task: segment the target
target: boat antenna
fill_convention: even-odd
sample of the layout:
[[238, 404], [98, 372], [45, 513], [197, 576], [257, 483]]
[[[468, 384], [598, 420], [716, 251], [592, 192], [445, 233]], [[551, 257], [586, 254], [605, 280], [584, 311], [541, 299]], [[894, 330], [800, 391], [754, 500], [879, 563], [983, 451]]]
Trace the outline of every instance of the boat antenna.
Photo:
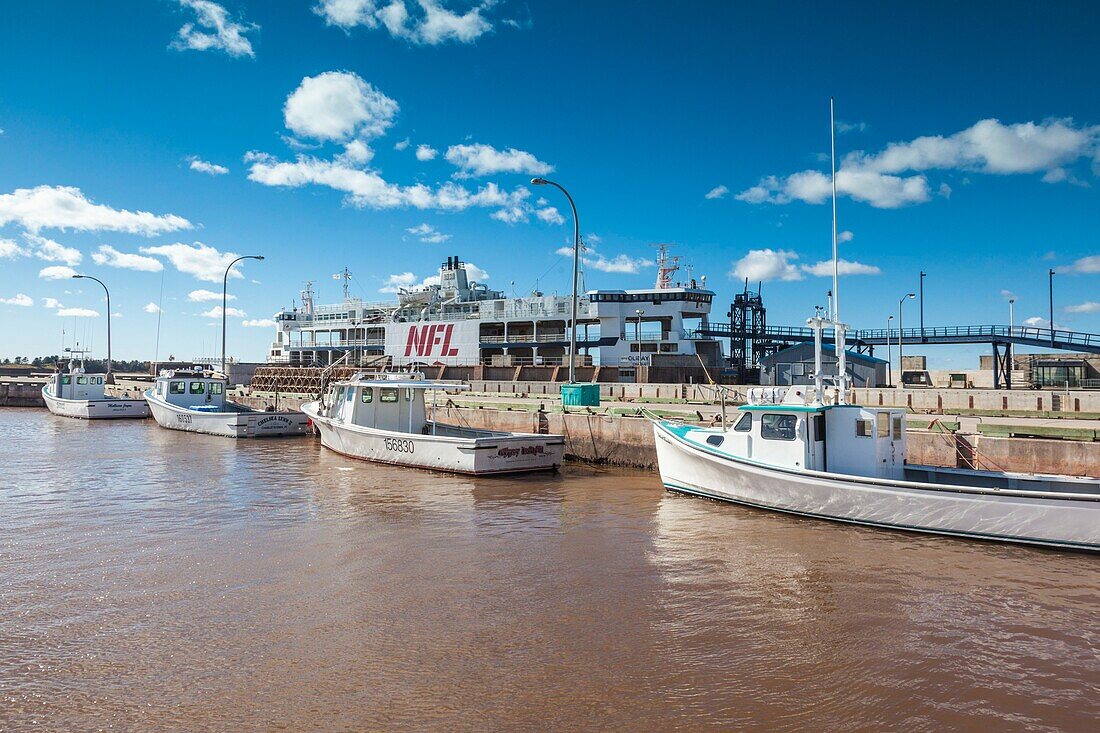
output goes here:
[[830, 132], [832, 207], [832, 244], [833, 284], [832, 319], [836, 346], [837, 368], [837, 404], [847, 404], [847, 395], [848, 385], [846, 369], [846, 355], [845, 340], [847, 326], [840, 321], [839, 300], [837, 218], [836, 158], [835, 137], [835, 107], [834, 98], [830, 96]]

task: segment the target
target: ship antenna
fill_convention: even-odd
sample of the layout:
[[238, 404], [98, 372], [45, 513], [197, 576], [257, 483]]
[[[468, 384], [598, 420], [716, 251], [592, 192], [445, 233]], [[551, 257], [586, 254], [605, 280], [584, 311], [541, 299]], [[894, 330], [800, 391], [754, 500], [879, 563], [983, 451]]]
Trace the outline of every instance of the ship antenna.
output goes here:
[[848, 385], [846, 369], [846, 352], [845, 341], [847, 326], [840, 321], [839, 307], [837, 213], [835, 126], [835, 109], [834, 98], [830, 96], [830, 131], [832, 207], [832, 247], [833, 269], [833, 312], [832, 316], [836, 346], [837, 368], [837, 404], [847, 404], [847, 395]]

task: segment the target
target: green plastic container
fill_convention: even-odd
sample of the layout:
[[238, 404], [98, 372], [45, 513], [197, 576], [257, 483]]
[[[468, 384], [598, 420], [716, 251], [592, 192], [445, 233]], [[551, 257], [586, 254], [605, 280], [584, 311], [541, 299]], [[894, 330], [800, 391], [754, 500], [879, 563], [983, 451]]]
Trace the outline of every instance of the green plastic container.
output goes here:
[[600, 394], [599, 385], [594, 383], [585, 383], [581, 384], [562, 384], [561, 389], [562, 404], [566, 407], [584, 407], [586, 406], [595, 407], [600, 405]]

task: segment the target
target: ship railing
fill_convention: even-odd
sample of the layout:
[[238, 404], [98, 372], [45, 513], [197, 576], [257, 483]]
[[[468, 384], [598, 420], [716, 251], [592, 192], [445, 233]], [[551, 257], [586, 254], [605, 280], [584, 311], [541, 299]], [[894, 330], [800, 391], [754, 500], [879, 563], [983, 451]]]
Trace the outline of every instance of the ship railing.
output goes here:
[[568, 335], [564, 332], [555, 332], [555, 333], [492, 335], [480, 335], [479, 339], [481, 343], [533, 343], [562, 342], [568, 340]]
[[304, 341], [293, 341], [289, 343], [289, 348], [302, 349], [318, 349], [348, 347], [379, 346], [385, 346], [385, 338], [376, 338], [327, 341], [322, 342]]
[[636, 334], [628, 330], [622, 337], [622, 341], [654, 342], [667, 341], [671, 340], [671, 332], [655, 333], [644, 333]]

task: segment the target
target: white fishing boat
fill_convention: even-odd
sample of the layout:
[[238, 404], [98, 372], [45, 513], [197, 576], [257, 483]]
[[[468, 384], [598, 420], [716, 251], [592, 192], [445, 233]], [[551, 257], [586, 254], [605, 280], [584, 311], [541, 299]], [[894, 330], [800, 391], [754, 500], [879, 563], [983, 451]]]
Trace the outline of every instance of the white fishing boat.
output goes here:
[[346, 381], [334, 383], [321, 400], [304, 404], [301, 409], [313, 422], [325, 447], [351, 457], [383, 463], [475, 475], [518, 473], [556, 469], [562, 462], [564, 450], [563, 436], [485, 430], [439, 423], [427, 414], [425, 395], [431, 391], [454, 391], [466, 388], [461, 384], [424, 380], [420, 375], [390, 374], [370, 376], [360, 373]]
[[257, 410], [231, 401], [226, 398], [227, 381], [224, 375], [197, 369], [163, 370], [152, 387], [145, 392], [145, 398], [156, 422], [164, 428], [238, 438], [270, 437], [308, 434], [309, 420], [301, 411], [269, 411]]
[[107, 374], [86, 374], [83, 361], [84, 350], [72, 349], [68, 373], [57, 372], [42, 389], [42, 397], [49, 411], [56, 415], [82, 419], [116, 419], [148, 417], [150, 413], [146, 401], [140, 398], [110, 397], [106, 395]]
[[[714, 428], [697, 427], [663, 420], [653, 420], [657, 455], [662, 482], [668, 489], [791, 514], [887, 528], [1100, 552], [1100, 479], [1094, 478], [971, 470], [906, 464], [905, 411], [848, 404], [849, 378], [845, 354], [846, 324], [840, 321], [837, 267], [835, 164], [833, 167], [833, 311], [828, 319], [817, 316], [806, 321], [814, 333], [815, 359], [812, 392], [801, 387], [753, 389], [737, 421]], [[837, 368], [836, 386], [831, 398], [826, 400], [821, 342], [827, 326], [836, 340]]]

